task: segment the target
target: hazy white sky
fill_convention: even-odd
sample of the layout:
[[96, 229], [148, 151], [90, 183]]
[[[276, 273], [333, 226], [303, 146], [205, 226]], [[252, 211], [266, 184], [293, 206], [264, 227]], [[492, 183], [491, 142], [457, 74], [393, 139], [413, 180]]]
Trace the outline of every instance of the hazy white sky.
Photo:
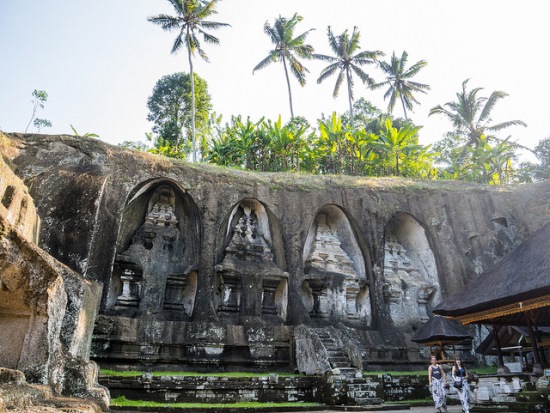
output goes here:
[[[408, 51], [410, 64], [423, 59], [429, 63], [415, 79], [432, 87], [427, 95], [417, 95], [421, 103], [409, 117], [424, 127], [420, 133], [420, 143], [427, 144], [440, 139], [452, 127], [445, 118], [427, 115], [431, 107], [453, 100], [464, 79], [471, 78], [469, 85], [483, 87], [482, 95], [487, 96], [494, 90], [502, 90], [511, 95], [498, 103], [493, 114], [494, 122], [517, 119], [525, 121], [529, 127], [513, 127], [506, 132], [521, 144], [531, 147], [550, 135], [549, 110], [545, 98], [550, 95], [550, 82], [545, 81], [549, 66], [547, 16], [543, 1], [482, 0], [221, 0], [215, 20], [230, 23], [232, 27], [213, 32], [221, 41], [221, 46], [205, 45], [211, 63], [195, 59], [195, 70], [208, 82], [214, 109], [228, 120], [232, 114], [250, 115], [254, 121], [264, 116], [275, 120], [281, 113], [285, 122], [289, 117], [288, 96], [282, 67], [276, 63], [252, 75], [252, 68], [266, 56], [272, 45], [263, 31], [263, 24], [279, 15], [290, 17], [296, 12], [304, 17], [297, 29], [297, 34], [315, 27], [308, 39], [318, 53], [331, 54], [326, 37], [327, 26], [331, 25], [335, 34], [357, 26], [361, 33], [361, 50], [382, 50], [388, 57]], [[188, 71], [186, 53], [170, 54], [174, 35], [147, 21], [147, 17], [161, 13], [174, 14], [167, 0], [26, 0], [0, 0], [0, 131], [23, 132], [32, 114], [31, 94], [34, 89], [45, 89], [49, 95], [45, 108], [38, 116], [50, 120], [54, 126], [41, 132], [72, 134], [71, 123], [80, 134], [95, 133], [104, 141], [114, 144], [127, 140], [143, 140], [152, 127], [147, 121], [146, 102], [157, 80], [176, 71]], [[326, 62], [305, 61], [309, 72], [305, 88], [292, 83], [295, 114], [304, 116], [313, 122], [323, 114], [342, 113], [348, 108], [345, 87], [336, 100], [332, 98], [335, 76], [319, 85], [315, 82]], [[383, 90], [371, 91], [356, 81], [355, 95], [369, 100], [384, 109]], [[381, 71], [373, 66], [365, 68], [377, 82], [384, 79]], [[396, 115], [401, 116], [400, 108], [396, 107]]]

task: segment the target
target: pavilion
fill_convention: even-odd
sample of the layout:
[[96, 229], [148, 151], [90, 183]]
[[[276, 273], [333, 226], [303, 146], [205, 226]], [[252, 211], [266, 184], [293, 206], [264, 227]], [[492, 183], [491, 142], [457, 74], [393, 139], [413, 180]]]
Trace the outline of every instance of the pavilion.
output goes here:
[[543, 365], [547, 363], [544, 348], [550, 346], [550, 341], [541, 339], [539, 327], [550, 327], [550, 222], [535, 232], [525, 241], [496, 263], [493, 268], [468, 282], [460, 292], [447, 298], [434, 309], [433, 313], [461, 321], [464, 325], [472, 323], [492, 325], [497, 347], [497, 353], [500, 366], [504, 366], [498, 332], [501, 326], [523, 326], [529, 335], [534, 361], [534, 370], [541, 370]]

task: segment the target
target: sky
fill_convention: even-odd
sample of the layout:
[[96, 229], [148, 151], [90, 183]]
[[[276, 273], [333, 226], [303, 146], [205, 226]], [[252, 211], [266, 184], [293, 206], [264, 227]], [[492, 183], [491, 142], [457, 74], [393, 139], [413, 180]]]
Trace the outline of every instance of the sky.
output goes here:
[[[549, 106], [543, 99], [550, 95], [550, 82], [545, 81], [550, 63], [548, 48], [547, 15], [542, 1], [482, 0], [221, 0], [213, 20], [228, 23], [230, 27], [211, 32], [220, 39], [220, 45], [203, 44], [211, 62], [194, 59], [195, 71], [207, 81], [214, 109], [227, 122], [232, 115], [250, 116], [254, 121], [261, 118], [289, 120], [290, 114], [286, 84], [282, 64], [275, 63], [253, 74], [252, 69], [271, 51], [272, 43], [262, 30], [266, 20], [271, 24], [278, 15], [290, 18], [295, 12], [304, 17], [296, 29], [296, 34], [315, 28], [306, 39], [318, 53], [331, 55], [326, 33], [329, 24], [336, 35], [357, 26], [361, 34], [361, 50], [382, 50], [387, 61], [393, 52], [400, 56], [404, 49], [409, 55], [409, 65], [423, 59], [429, 63], [414, 79], [432, 86], [427, 95], [417, 94], [420, 104], [409, 116], [421, 128], [419, 142], [427, 145], [439, 140], [453, 127], [445, 117], [427, 115], [432, 107], [455, 100], [464, 79], [470, 79], [469, 87], [483, 87], [480, 96], [488, 96], [497, 89], [510, 95], [498, 102], [492, 114], [494, 123], [518, 119], [527, 123], [528, 127], [515, 126], [499, 134], [531, 148], [550, 135]], [[34, 89], [47, 90], [48, 100], [37, 116], [51, 121], [53, 126], [41, 131], [50, 134], [73, 134], [71, 124], [79, 134], [94, 133], [102, 140], [115, 145], [127, 140], [146, 141], [145, 133], [151, 131], [146, 103], [155, 84], [162, 76], [189, 69], [186, 53], [170, 54], [175, 33], [168, 33], [146, 20], [148, 16], [174, 12], [168, 0], [25, 0], [0, 0], [0, 131], [23, 133], [32, 115], [32, 93]], [[334, 111], [340, 114], [348, 110], [347, 89], [342, 88], [338, 97], [332, 98], [335, 76], [318, 85], [316, 81], [327, 62], [303, 61], [309, 71], [304, 88], [293, 78], [291, 82], [295, 115], [305, 116], [312, 124], [323, 115], [328, 116]], [[355, 98], [363, 97], [382, 109], [388, 107], [383, 98], [385, 89], [369, 90], [356, 79]], [[364, 66], [365, 70], [377, 81], [384, 81], [383, 73], [374, 66]], [[401, 107], [396, 105], [395, 116], [402, 116]], [[29, 132], [37, 131], [31, 124]]]

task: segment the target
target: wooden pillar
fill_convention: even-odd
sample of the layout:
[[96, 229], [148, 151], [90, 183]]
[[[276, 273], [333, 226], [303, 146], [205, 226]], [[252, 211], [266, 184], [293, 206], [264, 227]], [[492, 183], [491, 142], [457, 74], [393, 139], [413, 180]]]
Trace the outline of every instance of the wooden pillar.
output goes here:
[[500, 367], [504, 367], [504, 362], [502, 354], [500, 339], [499, 334], [499, 329], [500, 329], [496, 324], [494, 320], [491, 320], [493, 329], [493, 333], [495, 338], [495, 341], [497, 345], [497, 349], [498, 363]]
[[533, 321], [530, 315], [528, 312], [524, 312], [525, 317], [526, 317], [529, 334], [529, 335], [531, 339], [534, 359], [535, 364], [539, 366], [540, 367], [541, 366], [541, 362], [539, 349], [538, 344], [538, 338], [536, 334], [535, 335], [535, 330]]

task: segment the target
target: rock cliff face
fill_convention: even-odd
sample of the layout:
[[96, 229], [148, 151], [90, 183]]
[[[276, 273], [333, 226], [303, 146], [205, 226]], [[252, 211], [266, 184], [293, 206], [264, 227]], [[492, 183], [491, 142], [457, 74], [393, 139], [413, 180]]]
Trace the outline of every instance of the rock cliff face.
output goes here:
[[[115, 366], [145, 364], [188, 366], [194, 368], [257, 368], [265, 366], [293, 369], [301, 353], [294, 351], [294, 327], [303, 326], [311, 331], [300, 330], [300, 347], [314, 359], [307, 342], [319, 344], [319, 338], [310, 339], [318, 327], [333, 326], [339, 341], [352, 343], [349, 358], [373, 365], [420, 362], [418, 348], [407, 339], [427, 319], [433, 306], [485, 270], [550, 218], [550, 183], [500, 188], [453, 182], [421, 182], [405, 180], [248, 173], [180, 162], [113, 147], [95, 140], [65, 136], [8, 135], [5, 155], [29, 190], [42, 222], [38, 243], [43, 250], [89, 280], [104, 286], [91, 352], [101, 364]], [[319, 366], [305, 366], [301, 370], [316, 371]]]
[[[92, 325], [96, 317], [101, 296], [101, 287], [99, 283], [86, 279], [40, 249], [36, 244], [40, 221], [33, 201], [26, 186], [12, 171], [4, 161], [0, 161], [0, 196], [2, 200], [0, 207], [0, 366], [23, 371], [32, 382], [48, 385], [55, 395], [70, 395], [97, 398], [106, 408], [108, 401], [107, 392], [97, 384], [97, 365], [89, 360], [91, 341]], [[1, 137], [5, 157], [13, 149], [3, 135]]]

